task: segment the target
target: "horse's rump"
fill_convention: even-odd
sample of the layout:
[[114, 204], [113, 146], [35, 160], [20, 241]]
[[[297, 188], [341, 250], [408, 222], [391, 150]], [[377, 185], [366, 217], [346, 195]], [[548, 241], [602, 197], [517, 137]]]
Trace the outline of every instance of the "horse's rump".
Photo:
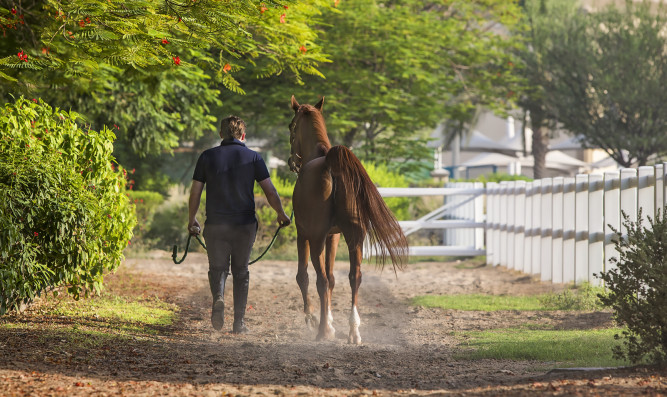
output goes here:
[[376, 248], [376, 259], [379, 264], [384, 265], [389, 257], [394, 267], [402, 268], [407, 254], [408, 246], [407, 241], [400, 227], [393, 214], [389, 209], [358, 158], [346, 146], [335, 146], [330, 148], [326, 155], [325, 162], [333, 177], [336, 191], [345, 191], [352, 195], [352, 199], [355, 201], [357, 213], [363, 233], [368, 234], [371, 245]]

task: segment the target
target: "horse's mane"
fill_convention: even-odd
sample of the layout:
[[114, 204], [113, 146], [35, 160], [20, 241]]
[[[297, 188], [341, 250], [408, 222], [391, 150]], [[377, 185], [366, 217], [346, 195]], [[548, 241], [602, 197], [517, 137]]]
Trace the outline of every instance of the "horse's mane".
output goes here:
[[310, 120], [313, 127], [313, 131], [318, 138], [320, 149], [326, 154], [331, 147], [331, 145], [328, 137], [327, 130], [325, 123], [324, 118], [319, 110], [313, 106], [305, 104], [301, 106], [303, 111], [304, 116], [309, 117]]

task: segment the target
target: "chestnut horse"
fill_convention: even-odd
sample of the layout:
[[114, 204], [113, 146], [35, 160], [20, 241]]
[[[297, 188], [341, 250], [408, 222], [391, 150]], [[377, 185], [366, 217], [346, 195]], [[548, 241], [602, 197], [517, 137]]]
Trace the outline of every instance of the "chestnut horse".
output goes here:
[[395, 269], [402, 267], [407, 253], [407, 241], [396, 219], [385, 203], [360, 162], [350, 149], [343, 146], [331, 146], [321, 111], [324, 97], [315, 106], [299, 104], [292, 95], [291, 104], [295, 114], [289, 126], [290, 132], [291, 155], [288, 163], [293, 172], [297, 172], [298, 176], [293, 195], [293, 206], [297, 231], [298, 263], [297, 282], [301, 290], [308, 326], [316, 326], [317, 322], [308, 295], [309, 280], [307, 270], [309, 254], [317, 275], [316, 285], [320, 300], [320, 320], [317, 341], [335, 337], [331, 307], [331, 295], [335, 282], [333, 270], [338, 243], [342, 232], [348, 246], [350, 261], [349, 279], [352, 295], [348, 342], [355, 344], [362, 343], [359, 331], [360, 319], [357, 308], [358, 294], [361, 278], [362, 248], [367, 235], [376, 252], [376, 261], [383, 266], [390, 257]]

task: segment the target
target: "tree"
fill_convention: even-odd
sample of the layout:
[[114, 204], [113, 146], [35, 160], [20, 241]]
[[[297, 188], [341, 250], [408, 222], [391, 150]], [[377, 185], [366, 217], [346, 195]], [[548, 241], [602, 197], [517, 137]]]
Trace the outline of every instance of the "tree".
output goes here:
[[[222, 105], [219, 99], [220, 89], [243, 93], [234, 75], [241, 70], [249, 70], [253, 75], [266, 76], [287, 72], [298, 81], [304, 73], [319, 74], [315, 66], [326, 59], [315, 42], [316, 32], [308, 26], [329, 3], [321, 0], [292, 3], [245, 1], [238, 2], [146, 0], [129, 2], [89, 1], [23, 1], [16, 4], [8, 1], [0, 11], [0, 20], [5, 38], [0, 44], [0, 95], [7, 101], [10, 95], [23, 94], [30, 97], [40, 97], [57, 106], [77, 109], [94, 128], [113, 125], [122, 146], [139, 155], [158, 154], [176, 147], [180, 140], [191, 140], [214, 128], [215, 117], [209, 115]], [[305, 45], [312, 50], [303, 54], [298, 48]]]
[[554, 41], [560, 43], [547, 53], [545, 63], [549, 64], [547, 87], [552, 107], [559, 122], [569, 131], [583, 136], [583, 145], [602, 148], [622, 166], [629, 167], [633, 164], [645, 165], [653, 155], [659, 155], [667, 151], [667, 109], [663, 106], [667, 99], [667, 92], [663, 89], [667, 84], [667, 38], [664, 34], [664, 27], [667, 22], [667, 14], [664, 6], [644, 2], [640, 4], [628, 2], [622, 10], [612, 6], [601, 11], [571, 19], [564, 30], [554, 37]]
[[580, 6], [578, 0], [529, 0], [523, 2], [523, 6], [527, 29], [522, 33], [526, 44], [519, 53], [522, 63], [521, 74], [525, 81], [518, 103], [523, 110], [529, 113], [530, 125], [533, 132], [531, 149], [534, 160], [533, 174], [535, 179], [540, 179], [545, 175], [546, 167], [546, 157], [550, 132], [557, 124], [551, 108], [550, 94], [546, 88], [550, 79], [549, 72], [550, 66], [545, 59], [553, 47], [562, 44], [559, 40], [566, 36], [570, 21], [577, 16]]
[[[303, 85], [287, 84], [280, 76], [269, 81], [252, 82], [248, 79], [241, 80], [247, 95], [234, 101], [234, 110], [255, 122], [253, 129], [274, 135], [278, 131], [280, 142], [287, 142], [286, 135], [289, 118], [288, 98], [293, 94], [302, 102], [315, 102], [321, 95], [326, 96], [324, 110], [331, 138], [336, 143], [353, 147], [364, 160], [389, 161], [393, 169], [406, 169], [404, 160], [421, 159], [431, 155], [424, 145], [426, 140], [420, 132], [456, 115], [460, 109], [482, 105], [496, 109], [508, 107], [513, 95], [514, 72], [511, 50], [517, 42], [505, 32], [520, 23], [520, 12], [516, 5], [508, 1], [481, 0], [440, 4], [410, 0], [384, 2], [371, 0], [342, 1], [336, 10], [330, 10], [321, 18], [328, 23], [322, 26], [322, 47], [331, 57], [331, 63], [321, 64], [320, 71], [327, 77], [305, 76]], [[222, 100], [231, 99], [231, 93], [225, 93]]]

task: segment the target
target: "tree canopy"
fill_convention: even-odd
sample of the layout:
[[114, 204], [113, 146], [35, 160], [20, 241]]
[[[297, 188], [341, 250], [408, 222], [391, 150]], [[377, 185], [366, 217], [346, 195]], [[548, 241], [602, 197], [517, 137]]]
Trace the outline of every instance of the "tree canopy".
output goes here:
[[39, 97], [56, 106], [75, 109], [94, 127], [111, 126], [119, 137], [118, 145], [139, 155], [156, 154], [177, 147], [179, 140], [195, 138], [214, 127], [215, 118], [210, 115], [220, 107], [220, 90], [243, 92], [234, 74], [245, 69], [254, 76], [288, 75], [297, 81], [305, 74], [321, 75], [315, 66], [327, 59], [317, 44], [317, 34], [309, 25], [317, 19], [321, 9], [331, 7], [328, 1], [317, 0], [297, 2], [253, 1], [248, 0], [229, 2], [205, 0], [193, 1], [147, 0], [129, 2], [115, 1], [27, 1], [0, 6], [0, 21], [4, 37], [0, 45], [0, 95], [7, 101], [10, 95], [23, 94], [30, 97]]
[[667, 152], [667, 109], [663, 106], [667, 99], [667, 92], [663, 89], [667, 84], [667, 38], [664, 31], [667, 20], [667, 10], [664, 6], [647, 3], [635, 4], [629, 1], [624, 8], [609, 7], [596, 13], [582, 14], [569, 20], [566, 26], [553, 38], [558, 45], [548, 52], [544, 62], [548, 64], [546, 84], [554, 117], [568, 130], [583, 137], [583, 145], [606, 150], [621, 166], [628, 167], [635, 163], [643, 166], [654, 155]]
[[[511, 49], [518, 43], [508, 32], [521, 23], [520, 10], [514, 3], [505, 1], [480, 0], [440, 4], [410, 0], [384, 2], [372, 0], [342, 1], [336, 9], [327, 10], [321, 19], [328, 23], [320, 25], [322, 46], [331, 58], [331, 62], [322, 64], [319, 70], [327, 77], [305, 76], [302, 84], [291, 83], [280, 76], [260, 81], [252, 81], [250, 76], [241, 80], [247, 96], [234, 99], [233, 111], [248, 118], [251, 129], [267, 136], [278, 136], [279, 142], [286, 142], [287, 125], [290, 117], [289, 98], [294, 93], [301, 102], [315, 102], [319, 96], [326, 96], [324, 110], [330, 135], [334, 143], [343, 144], [357, 148], [357, 154], [366, 160], [406, 160], [430, 157], [430, 152], [424, 148], [423, 130], [432, 128], [444, 119], [452, 118], [465, 109], [480, 105], [495, 109], [506, 109], [513, 99], [516, 80]], [[405, 163], [393, 162], [391, 167], [400, 169]], [[222, 100], [231, 99], [231, 93], [225, 93]]]

